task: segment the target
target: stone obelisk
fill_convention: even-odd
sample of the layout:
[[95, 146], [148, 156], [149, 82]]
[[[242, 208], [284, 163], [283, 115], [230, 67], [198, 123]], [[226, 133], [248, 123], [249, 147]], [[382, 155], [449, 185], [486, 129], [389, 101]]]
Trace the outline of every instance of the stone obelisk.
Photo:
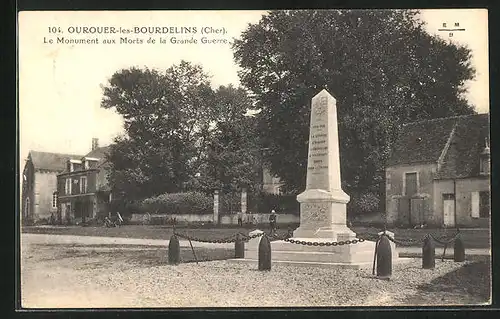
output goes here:
[[[296, 197], [300, 204], [300, 225], [293, 233], [294, 242], [287, 240], [272, 241], [271, 245], [273, 262], [310, 265], [352, 267], [356, 268], [372, 266], [375, 247], [375, 242], [366, 240], [355, 240], [356, 244], [350, 242], [356, 239], [356, 234], [346, 225], [346, 206], [350, 198], [342, 189], [341, 182], [338, 128], [336, 104], [335, 98], [323, 89], [312, 99], [306, 189]], [[259, 238], [249, 240], [245, 253], [245, 260], [258, 260], [258, 250]], [[394, 243], [391, 243], [394, 263], [398, 257]], [[335, 241], [338, 245], [324, 245]], [[262, 231], [256, 229], [255, 234]]]
[[346, 226], [346, 205], [349, 201], [349, 196], [342, 190], [341, 181], [337, 111], [335, 98], [324, 89], [312, 98], [310, 126], [306, 190], [296, 197], [300, 204], [300, 227], [293, 233], [294, 237], [307, 238], [327, 238], [331, 240], [346, 240], [355, 238], [355, 234]]

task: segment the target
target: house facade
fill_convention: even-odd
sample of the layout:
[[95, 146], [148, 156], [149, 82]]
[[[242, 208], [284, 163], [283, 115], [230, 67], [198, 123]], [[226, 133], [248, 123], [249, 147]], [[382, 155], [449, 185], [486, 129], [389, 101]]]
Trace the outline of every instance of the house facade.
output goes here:
[[423, 224], [447, 227], [488, 227], [490, 223], [490, 155], [489, 114], [477, 114], [424, 121], [404, 125], [393, 148], [391, 156], [386, 167], [386, 222], [391, 225], [403, 225], [414, 226]]
[[21, 221], [24, 223], [33, 223], [45, 219], [49, 219], [51, 215], [57, 212], [57, 175], [65, 170], [66, 162], [71, 159], [81, 158], [81, 155], [65, 154], [34, 151], [30, 151], [26, 160], [23, 172], [21, 207]]
[[282, 184], [279, 177], [273, 176], [268, 168], [264, 167], [263, 169], [262, 178], [262, 190], [267, 193], [272, 194], [279, 195], [283, 192], [281, 192], [281, 188]]
[[109, 147], [99, 147], [96, 140], [93, 141], [92, 151], [78, 159], [67, 159], [65, 170], [57, 176], [58, 206], [58, 218], [64, 222], [78, 222], [108, 214], [108, 205], [111, 199], [111, 194], [107, 179], [107, 173], [109, 166], [106, 157], [109, 151]]

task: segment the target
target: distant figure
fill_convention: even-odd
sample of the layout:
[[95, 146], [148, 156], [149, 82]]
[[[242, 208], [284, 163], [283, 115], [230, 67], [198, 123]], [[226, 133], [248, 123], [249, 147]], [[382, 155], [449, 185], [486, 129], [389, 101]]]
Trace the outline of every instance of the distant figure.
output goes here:
[[238, 226], [241, 227], [243, 226], [242, 212], [239, 212], [238, 215]]
[[120, 227], [123, 223], [124, 221], [120, 213], [118, 211], [117, 214], [117, 223], [116, 221], [117, 227]]
[[270, 227], [273, 232], [276, 230], [276, 214], [274, 209], [273, 209], [270, 214], [269, 219]]

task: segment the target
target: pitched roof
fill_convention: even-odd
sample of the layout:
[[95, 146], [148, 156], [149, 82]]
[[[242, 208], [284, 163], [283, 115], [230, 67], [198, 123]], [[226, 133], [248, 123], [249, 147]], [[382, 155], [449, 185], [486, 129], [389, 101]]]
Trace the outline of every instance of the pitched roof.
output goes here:
[[104, 147], [99, 147], [85, 155], [85, 157], [89, 157], [101, 159], [105, 159], [107, 154], [109, 154], [110, 148], [110, 146], [106, 146]]
[[[475, 114], [469, 115], [436, 119], [406, 124], [401, 129], [398, 139], [393, 147], [388, 166], [404, 164], [429, 163], [436, 163], [445, 149], [441, 166], [435, 178], [456, 178], [472, 176], [479, 176], [480, 155], [485, 145], [485, 138], [489, 140], [489, 114]], [[448, 139], [450, 143], [449, 148], [445, 151]]]
[[404, 164], [427, 163], [437, 162], [438, 159], [449, 138], [451, 132], [456, 122], [459, 117], [448, 117], [405, 124], [401, 127], [398, 138], [392, 149], [391, 155], [387, 163], [390, 166]]
[[449, 148], [444, 157], [441, 167], [435, 177], [441, 179], [452, 178], [458, 178], [480, 176], [480, 157], [485, 147], [485, 138], [490, 142], [489, 131], [489, 114], [478, 114], [458, 119], [456, 127], [451, 139]]
[[60, 172], [64, 171], [66, 167], [66, 163], [68, 159], [79, 159], [83, 156], [80, 155], [68, 154], [34, 151], [30, 151], [29, 157], [33, 163], [35, 169], [40, 169], [53, 171]]

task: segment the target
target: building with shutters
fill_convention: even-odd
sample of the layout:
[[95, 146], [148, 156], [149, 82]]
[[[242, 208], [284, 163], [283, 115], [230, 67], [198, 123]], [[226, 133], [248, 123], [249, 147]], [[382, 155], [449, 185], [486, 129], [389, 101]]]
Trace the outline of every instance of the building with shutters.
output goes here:
[[471, 115], [436, 119], [407, 124], [402, 127], [386, 167], [386, 220], [389, 225], [398, 225], [415, 226], [425, 224], [434, 226], [455, 227], [490, 227], [490, 151], [489, 114]]
[[271, 194], [279, 195], [282, 194], [281, 188], [283, 184], [282, 183], [279, 177], [275, 176], [272, 175], [269, 169], [264, 167], [262, 170], [263, 170], [262, 177], [262, 188], [264, 192]]
[[109, 146], [99, 148], [97, 139], [93, 139], [92, 150], [87, 154], [77, 159], [68, 159], [64, 171], [57, 175], [58, 205], [58, 218], [64, 222], [83, 222], [87, 219], [108, 214], [108, 205], [111, 199], [111, 193], [107, 178], [107, 174], [109, 167], [109, 163], [106, 157], [109, 151]]
[[45, 219], [49, 219], [51, 215], [57, 213], [58, 202], [57, 189], [57, 175], [65, 170], [67, 161], [81, 158], [83, 155], [65, 154], [35, 151], [31, 150], [27, 157], [23, 171], [21, 206], [21, 221], [25, 224], [33, 223]]

